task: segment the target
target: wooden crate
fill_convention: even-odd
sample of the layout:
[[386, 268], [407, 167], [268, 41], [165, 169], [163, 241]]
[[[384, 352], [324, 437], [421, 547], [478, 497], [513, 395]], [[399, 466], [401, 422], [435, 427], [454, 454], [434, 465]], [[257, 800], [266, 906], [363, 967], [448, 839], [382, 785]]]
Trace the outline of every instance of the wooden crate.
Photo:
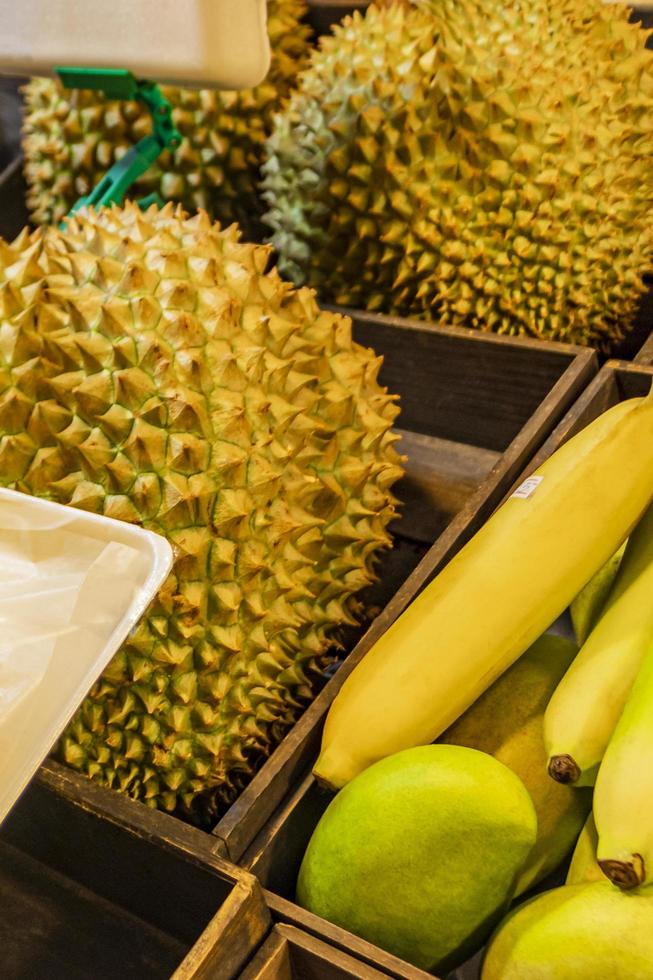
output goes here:
[[[292, 904], [297, 873], [304, 852], [314, 828], [333, 795], [319, 787], [310, 773], [310, 765], [316, 756], [325, 711], [311, 713], [313, 728], [309, 730], [306, 715], [300, 724], [305, 745], [310, 746], [311, 756], [302, 775], [298, 777], [278, 809], [243, 855], [240, 864], [256, 875], [273, 898], [268, 900], [275, 921], [286, 921], [344, 948], [353, 938], [344, 931]], [[653, 367], [638, 366], [624, 361], [612, 361], [604, 366], [507, 491], [506, 497], [518, 482], [539, 465], [560, 446], [608, 408], [622, 400], [647, 394], [653, 381]], [[436, 567], [424, 560], [415, 572], [404, 590], [400, 604], [402, 609], [432, 577]], [[477, 976], [475, 967], [453, 975], [471, 980]], [[371, 633], [378, 635], [376, 628]]]
[[[396, 489], [404, 505], [402, 515], [393, 529], [395, 545], [382, 563], [379, 582], [363, 596], [368, 605], [382, 610], [365, 634], [363, 630], [349, 632], [346, 651], [352, 651], [329, 681], [250, 784], [207, 836], [216, 851], [236, 862], [300, 778], [315, 754], [320, 722], [347, 674], [406, 605], [418, 584], [453, 555], [488, 516], [596, 372], [596, 356], [592, 351], [560, 344], [548, 344], [353, 312], [355, 338], [385, 357], [379, 380], [401, 396], [401, 447], [407, 456], [406, 476]], [[81, 793], [88, 780], [49, 760], [42, 768], [45, 780], [58, 779], [62, 786]], [[170, 818], [129, 800], [120, 803], [138, 811], [154, 837], [168, 826]], [[97, 786], [106, 813], [111, 814], [116, 792]]]
[[[17, 980], [154, 980], [175, 974], [175, 980], [210, 977], [214, 980], [231, 980], [247, 962], [272, 925], [260, 887], [254, 878], [213, 855], [206, 836], [173, 820], [159, 821], [156, 841], [140, 811], [116, 796], [110, 814], [103, 810], [92, 783], [70, 786], [65, 771], [61, 776], [43, 773], [37, 783], [32, 783], [0, 829], [0, 945], [2, 949], [1, 976]], [[202, 973], [202, 966], [208, 961], [205, 948], [206, 935], [221, 949], [218, 969]]]

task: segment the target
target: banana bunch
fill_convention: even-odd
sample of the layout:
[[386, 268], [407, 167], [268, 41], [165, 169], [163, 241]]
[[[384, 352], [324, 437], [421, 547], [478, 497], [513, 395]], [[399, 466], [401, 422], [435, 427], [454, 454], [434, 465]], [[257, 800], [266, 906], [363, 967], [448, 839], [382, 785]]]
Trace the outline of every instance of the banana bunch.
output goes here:
[[595, 865], [617, 886], [627, 890], [653, 881], [653, 826], [649, 817], [653, 796], [653, 635], [653, 506], [649, 507], [629, 539], [619, 570], [600, 618], [557, 688], [545, 712], [544, 729], [550, 775], [561, 782], [595, 786], [593, 802], [594, 827], [588, 826], [579, 839], [572, 867], [572, 881], [582, 880], [573, 868], [587, 864], [582, 854], [592, 853]]
[[544, 722], [550, 774], [560, 782], [593, 785], [602, 759], [630, 692], [653, 634], [653, 507], [650, 507], [631, 536], [622, 561], [620, 570], [600, 618], [555, 692], [547, 708]]
[[[629, 399], [609, 409], [556, 452], [504, 504], [386, 632], [346, 680], [327, 717], [321, 752], [313, 773], [322, 784], [337, 790], [375, 761], [406, 748], [432, 742], [496, 680], [571, 603], [588, 581], [609, 561], [640, 520], [653, 498], [653, 393], [645, 398]], [[643, 564], [653, 516], [648, 515], [639, 532], [633, 535], [621, 569], [622, 593], [609, 600], [639, 607], [645, 584], [637, 586], [638, 599], [632, 600], [626, 572]], [[606, 666], [611, 702], [623, 702], [628, 692], [627, 679], [619, 684]], [[555, 754], [572, 756], [577, 769], [592, 769], [595, 751], [577, 759], [560, 744]], [[639, 664], [638, 655], [628, 646], [630, 681]], [[605, 705], [595, 705], [594, 714], [602, 714]], [[600, 727], [592, 711], [585, 714]], [[636, 634], [640, 640], [648, 625]], [[577, 775], [571, 763], [566, 769]], [[591, 652], [592, 661], [601, 657]]]
[[337, 790], [374, 762], [401, 750], [434, 741], [480, 697], [569, 605], [581, 648], [558, 684], [543, 717], [549, 775], [560, 783], [594, 787], [593, 815], [580, 837], [569, 877], [572, 884], [605, 876], [624, 890], [653, 881], [653, 764], [653, 390], [647, 397], [625, 401], [608, 410], [550, 457], [512, 496], [403, 613], [346, 680], [327, 717], [321, 752], [313, 772], [320, 783]]

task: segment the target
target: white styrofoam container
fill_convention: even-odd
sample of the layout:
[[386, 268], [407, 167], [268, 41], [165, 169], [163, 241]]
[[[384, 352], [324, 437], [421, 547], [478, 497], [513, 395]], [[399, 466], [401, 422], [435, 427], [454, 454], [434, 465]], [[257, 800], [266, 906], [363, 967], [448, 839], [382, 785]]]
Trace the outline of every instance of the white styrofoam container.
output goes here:
[[92, 686], [142, 616], [171, 569], [172, 549], [165, 538], [132, 525], [0, 488], [0, 821], [4, 818], [45, 757]]
[[103, 0], [0, 0], [0, 73], [19, 75], [50, 75], [57, 66], [130, 69], [136, 76], [158, 81], [207, 88], [236, 89], [253, 87], [266, 76], [270, 62], [266, 0]]

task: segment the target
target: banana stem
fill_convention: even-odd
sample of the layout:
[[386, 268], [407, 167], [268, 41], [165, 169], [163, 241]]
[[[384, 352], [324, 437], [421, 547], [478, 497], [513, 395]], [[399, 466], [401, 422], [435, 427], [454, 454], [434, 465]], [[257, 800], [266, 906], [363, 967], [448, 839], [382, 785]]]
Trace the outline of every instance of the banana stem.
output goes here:
[[568, 754], [551, 756], [548, 765], [548, 772], [551, 777], [558, 782], [564, 784], [571, 784], [577, 782], [581, 776], [581, 772], [580, 768], [572, 757]]
[[602, 860], [598, 862], [603, 872], [613, 884], [624, 890], [628, 890], [638, 887], [644, 883], [646, 876], [645, 862], [640, 854], [634, 853], [629, 860]]

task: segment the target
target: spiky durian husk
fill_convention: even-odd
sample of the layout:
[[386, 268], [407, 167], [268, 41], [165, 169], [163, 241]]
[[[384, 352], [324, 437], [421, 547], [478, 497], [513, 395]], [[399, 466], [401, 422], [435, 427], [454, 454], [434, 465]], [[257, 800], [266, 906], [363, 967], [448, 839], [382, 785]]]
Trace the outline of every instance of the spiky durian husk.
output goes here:
[[390, 543], [386, 528], [396, 509], [390, 488], [401, 472], [391, 427], [398, 407], [376, 379], [381, 359], [352, 341], [350, 320], [318, 309], [311, 291], [295, 289], [266, 268], [269, 248], [239, 243], [235, 227], [222, 232], [204, 213], [190, 219], [169, 205], [162, 211], [131, 206], [70, 219], [65, 234], [54, 228], [23, 234], [11, 245], [0, 242], [0, 484], [164, 533], [175, 549], [174, 569], [153, 606], [90, 693], [59, 744], [59, 756], [71, 766], [152, 806], [210, 819], [232, 797], [291, 724], [313, 690], [317, 666], [337, 637], [338, 626], [354, 621], [357, 591], [373, 580], [377, 554]]
[[633, 316], [651, 258], [653, 177], [653, 55], [644, 49], [647, 33], [629, 22], [626, 7], [586, 0], [417, 0], [369, 9], [365, 17], [355, 15], [322, 40], [268, 141], [264, 185], [270, 224], [282, 271], [335, 302], [505, 333], [601, 344], [620, 338]]
[[[130, 191], [131, 198], [158, 192], [164, 200], [180, 202], [191, 212], [204, 207], [225, 225], [237, 220], [250, 236], [259, 235], [261, 204], [257, 193], [264, 142], [271, 129], [272, 117], [288, 94], [298, 71], [305, 63], [309, 50], [309, 28], [301, 22], [306, 10], [305, 0], [269, 0], [268, 26], [273, 54], [269, 76], [256, 88], [238, 93], [161, 87], [174, 107], [173, 117], [183, 139], [178, 151], [164, 153]], [[150, 115], [140, 103], [108, 100], [95, 91], [66, 91], [52, 79], [34, 78], [25, 86], [24, 155], [28, 192], [27, 203], [33, 220], [40, 225], [60, 222], [80, 196], [87, 195], [110, 166], [151, 129]]]

